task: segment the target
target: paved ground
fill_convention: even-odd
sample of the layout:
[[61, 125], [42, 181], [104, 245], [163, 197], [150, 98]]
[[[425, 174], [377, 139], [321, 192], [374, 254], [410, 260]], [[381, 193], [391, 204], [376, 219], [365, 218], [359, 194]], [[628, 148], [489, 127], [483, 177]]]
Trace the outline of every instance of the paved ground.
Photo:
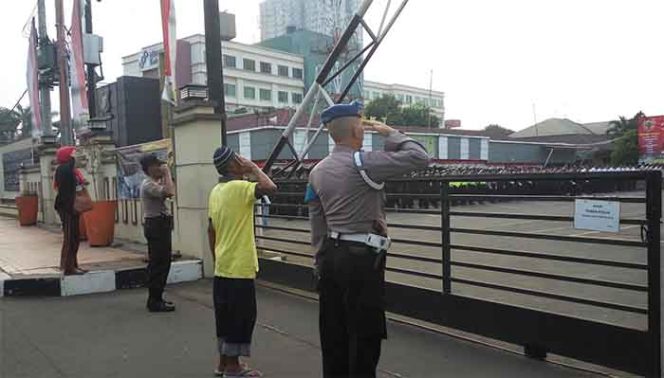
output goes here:
[[[62, 237], [60, 233], [47, 231], [37, 227], [20, 227], [15, 219], [0, 217], [0, 270], [15, 278], [27, 275], [47, 275], [60, 274], [58, 270]], [[81, 242], [79, 253], [79, 262], [81, 267], [92, 270], [114, 269], [123, 267], [144, 266], [143, 254], [114, 248], [92, 248], [85, 242]]]
[[[108, 294], [62, 298], [0, 298], [0, 378], [27, 377], [209, 377], [216, 358], [210, 281], [200, 281], [169, 288], [168, 297], [177, 302], [178, 311], [171, 314], [148, 314], [143, 307], [145, 294], [143, 290], [120, 291]], [[385, 343], [380, 376], [385, 377], [587, 377], [592, 375], [452, 338], [396, 323], [389, 323], [390, 339]], [[255, 334], [254, 356], [251, 363], [265, 372], [268, 378], [320, 377], [320, 353], [317, 337], [317, 305], [312, 301], [264, 288], [258, 288], [259, 322]]]
[[[645, 292], [561, 281], [556, 279], [540, 278], [454, 266], [451, 273], [453, 277], [594, 300], [646, 308], [647, 296]], [[452, 233], [452, 244], [494, 248], [635, 263], [646, 263], [646, 249], [608, 245], [577, 243], [520, 238]], [[480, 264], [492, 267], [511, 268], [572, 277], [585, 278], [640, 285], [647, 285], [646, 270], [621, 268], [471, 252], [452, 249], [452, 262]], [[647, 322], [646, 315], [519, 294], [455, 283], [452, 287], [453, 293], [595, 320], [613, 323], [637, 329], [645, 329]], [[526, 232], [555, 235], [615, 238], [640, 241], [640, 227], [636, 225], [623, 225], [620, 234], [610, 234], [574, 229], [569, 222], [562, 222], [483, 218], [452, 216], [452, 227], [486, 230]], [[455, 211], [492, 212], [573, 216], [573, 202], [516, 202], [488, 203], [454, 207]], [[265, 230], [265, 236], [309, 242], [308, 222], [276, 219], [270, 219], [270, 225], [297, 228], [307, 232], [287, 232], [280, 230]], [[388, 214], [389, 223], [440, 227], [440, 216], [435, 214], [410, 214], [393, 212]], [[393, 257], [389, 257], [387, 266], [438, 275], [442, 275], [442, 263], [427, 263]], [[389, 230], [394, 238], [441, 243], [441, 231], [423, 231], [393, 227]], [[396, 243], [390, 252], [441, 259], [441, 248]], [[440, 291], [442, 287], [442, 280], [388, 272], [388, 279], [392, 281], [421, 286]], [[645, 219], [645, 204], [621, 204], [621, 218]], [[312, 254], [308, 245], [269, 241], [260, 241], [266, 247]], [[310, 264], [312, 259], [287, 256], [288, 261], [303, 264]], [[643, 196], [645, 193], [622, 193], [631, 196]]]

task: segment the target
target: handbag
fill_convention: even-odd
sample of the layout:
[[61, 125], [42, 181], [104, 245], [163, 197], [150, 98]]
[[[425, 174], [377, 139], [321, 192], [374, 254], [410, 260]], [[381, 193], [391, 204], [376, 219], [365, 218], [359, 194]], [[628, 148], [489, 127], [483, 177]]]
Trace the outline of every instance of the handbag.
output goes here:
[[93, 202], [86, 188], [83, 187], [81, 190], [77, 190], [74, 201], [74, 211], [80, 214], [81, 213], [87, 212], [93, 209]]

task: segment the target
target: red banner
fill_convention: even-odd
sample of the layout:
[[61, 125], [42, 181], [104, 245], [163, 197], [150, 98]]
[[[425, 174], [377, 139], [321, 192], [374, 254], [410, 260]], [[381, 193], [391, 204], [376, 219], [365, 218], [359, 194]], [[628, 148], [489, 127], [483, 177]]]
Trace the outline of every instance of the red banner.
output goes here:
[[638, 133], [640, 156], [640, 160], [645, 162], [663, 158], [664, 148], [664, 116], [655, 116], [653, 117], [642, 117], [639, 122], [638, 127]]

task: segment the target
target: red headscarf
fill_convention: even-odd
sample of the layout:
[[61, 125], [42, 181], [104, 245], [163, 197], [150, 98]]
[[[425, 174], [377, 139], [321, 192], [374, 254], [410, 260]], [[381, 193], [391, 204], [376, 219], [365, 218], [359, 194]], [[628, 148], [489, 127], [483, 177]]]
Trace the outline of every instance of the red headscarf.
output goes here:
[[[61, 165], [68, 163], [72, 159], [75, 152], [76, 148], [72, 146], [66, 146], [59, 148], [56, 152], [56, 159], [57, 163]], [[83, 184], [85, 181], [84, 177], [82, 173], [79, 169], [75, 168], [74, 171], [77, 181], [79, 185]], [[57, 191], [58, 186], [54, 179], [54, 187]]]

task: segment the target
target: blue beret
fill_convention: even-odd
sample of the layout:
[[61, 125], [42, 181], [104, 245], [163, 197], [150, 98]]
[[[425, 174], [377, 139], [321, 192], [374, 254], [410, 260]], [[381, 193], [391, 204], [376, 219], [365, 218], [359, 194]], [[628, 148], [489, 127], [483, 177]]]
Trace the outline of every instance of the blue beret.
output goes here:
[[215, 150], [213, 157], [213, 161], [216, 169], [221, 174], [225, 173], [226, 167], [228, 163], [232, 160], [235, 155], [232, 149], [226, 146], [221, 146]]
[[360, 117], [363, 106], [359, 101], [354, 101], [349, 104], [336, 104], [331, 106], [324, 110], [321, 114], [321, 120], [323, 124], [327, 124], [337, 118], [353, 116]]

